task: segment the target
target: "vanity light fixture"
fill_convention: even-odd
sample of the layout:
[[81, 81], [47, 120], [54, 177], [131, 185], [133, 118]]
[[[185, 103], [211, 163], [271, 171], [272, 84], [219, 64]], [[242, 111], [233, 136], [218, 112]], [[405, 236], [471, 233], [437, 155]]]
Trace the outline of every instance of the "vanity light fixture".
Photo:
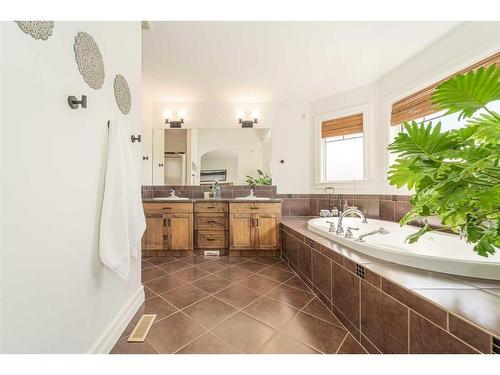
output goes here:
[[241, 117], [238, 121], [239, 124], [241, 124], [241, 127], [244, 128], [253, 128], [254, 124], [256, 124], [258, 123], [258, 119], [256, 118], [253, 120], [242, 120]]
[[165, 123], [167, 126], [168, 124], [170, 128], [181, 128], [184, 123], [184, 119], [182, 117], [180, 120], [176, 121], [170, 121], [169, 119], [165, 119]]

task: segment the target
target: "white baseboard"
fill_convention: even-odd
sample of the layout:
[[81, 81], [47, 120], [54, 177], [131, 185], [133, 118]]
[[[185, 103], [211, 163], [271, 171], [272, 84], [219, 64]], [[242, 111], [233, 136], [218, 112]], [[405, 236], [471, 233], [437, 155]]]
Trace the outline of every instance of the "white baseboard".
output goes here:
[[144, 288], [141, 284], [136, 292], [127, 302], [94, 343], [88, 351], [89, 354], [108, 354], [112, 349], [135, 314], [145, 300]]

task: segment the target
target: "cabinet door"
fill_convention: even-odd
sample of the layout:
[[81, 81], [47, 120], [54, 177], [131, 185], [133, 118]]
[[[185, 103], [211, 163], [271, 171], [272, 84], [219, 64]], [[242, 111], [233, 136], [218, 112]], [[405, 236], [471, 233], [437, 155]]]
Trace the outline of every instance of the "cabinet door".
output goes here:
[[147, 226], [143, 236], [142, 242], [142, 246], [143, 250], [164, 250], [164, 221], [162, 215], [148, 214], [146, 216], [146, 222]]
[[253, 249], [253, 239], [252, 214], [231, 214], [230, 221], [230, 248], [236, 250], [243, 249], [247, 250], [249, 249]]
[[262, 250], [273, 250], [278, 248], [278, 240], [279, 236], [278, 227], [278, 218], [276, 214], [252, 214], [252, 219], [254, 224], [255, 242], [255, 249]]
[[192, 214], [171, 214], [165, 216], [167, 222], [168, 232], [168, 250], [188, 250], [192, 249], [192, 240], [193, 236], [192, 223]]

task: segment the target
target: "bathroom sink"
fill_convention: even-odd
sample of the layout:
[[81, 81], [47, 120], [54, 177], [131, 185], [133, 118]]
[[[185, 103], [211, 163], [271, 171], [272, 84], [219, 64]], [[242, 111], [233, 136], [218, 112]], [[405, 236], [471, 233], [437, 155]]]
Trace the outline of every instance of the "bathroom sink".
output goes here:
[[175, 196], [177, 197], [158, 197], [153, 199], [156, 200], [167, 200], [171, 201], [180, 200], [189, 200], [190, 198], [183, 197], [179, 197]]
[[268, 200], [271, 198], [267, 197], [261, 197], [251, 196], [247, 196], [245, 197], [237, 197], [234, 199], [239, 200]]

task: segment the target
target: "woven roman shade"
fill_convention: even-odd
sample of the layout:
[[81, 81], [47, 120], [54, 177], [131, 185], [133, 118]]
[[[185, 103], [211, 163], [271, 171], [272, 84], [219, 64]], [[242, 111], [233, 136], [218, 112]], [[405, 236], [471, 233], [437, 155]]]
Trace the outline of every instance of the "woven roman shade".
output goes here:
[[431, 98], [434, 91], [440, 84], [458, 74], [463, 74], [473, 70], [476, 70], [482, 67], [486, 68], [493, 64], [500, 66], [500, 52], [495, 54], [476, 63], [425, 88], [402, 99], [394, 103], [392, 107], [391, 120], [391, 126], [397, 126], [405, 121], [409, 121], [432, 114], [438, 111], [436, 107], [432, 102]]
[[354, 134], [363, 132], [363, 113], [358, 113], [360, 114], [356, 114], [344, 117], [328, 120], [322, 122], [321, 133], [321, 137], [324, 138]]

